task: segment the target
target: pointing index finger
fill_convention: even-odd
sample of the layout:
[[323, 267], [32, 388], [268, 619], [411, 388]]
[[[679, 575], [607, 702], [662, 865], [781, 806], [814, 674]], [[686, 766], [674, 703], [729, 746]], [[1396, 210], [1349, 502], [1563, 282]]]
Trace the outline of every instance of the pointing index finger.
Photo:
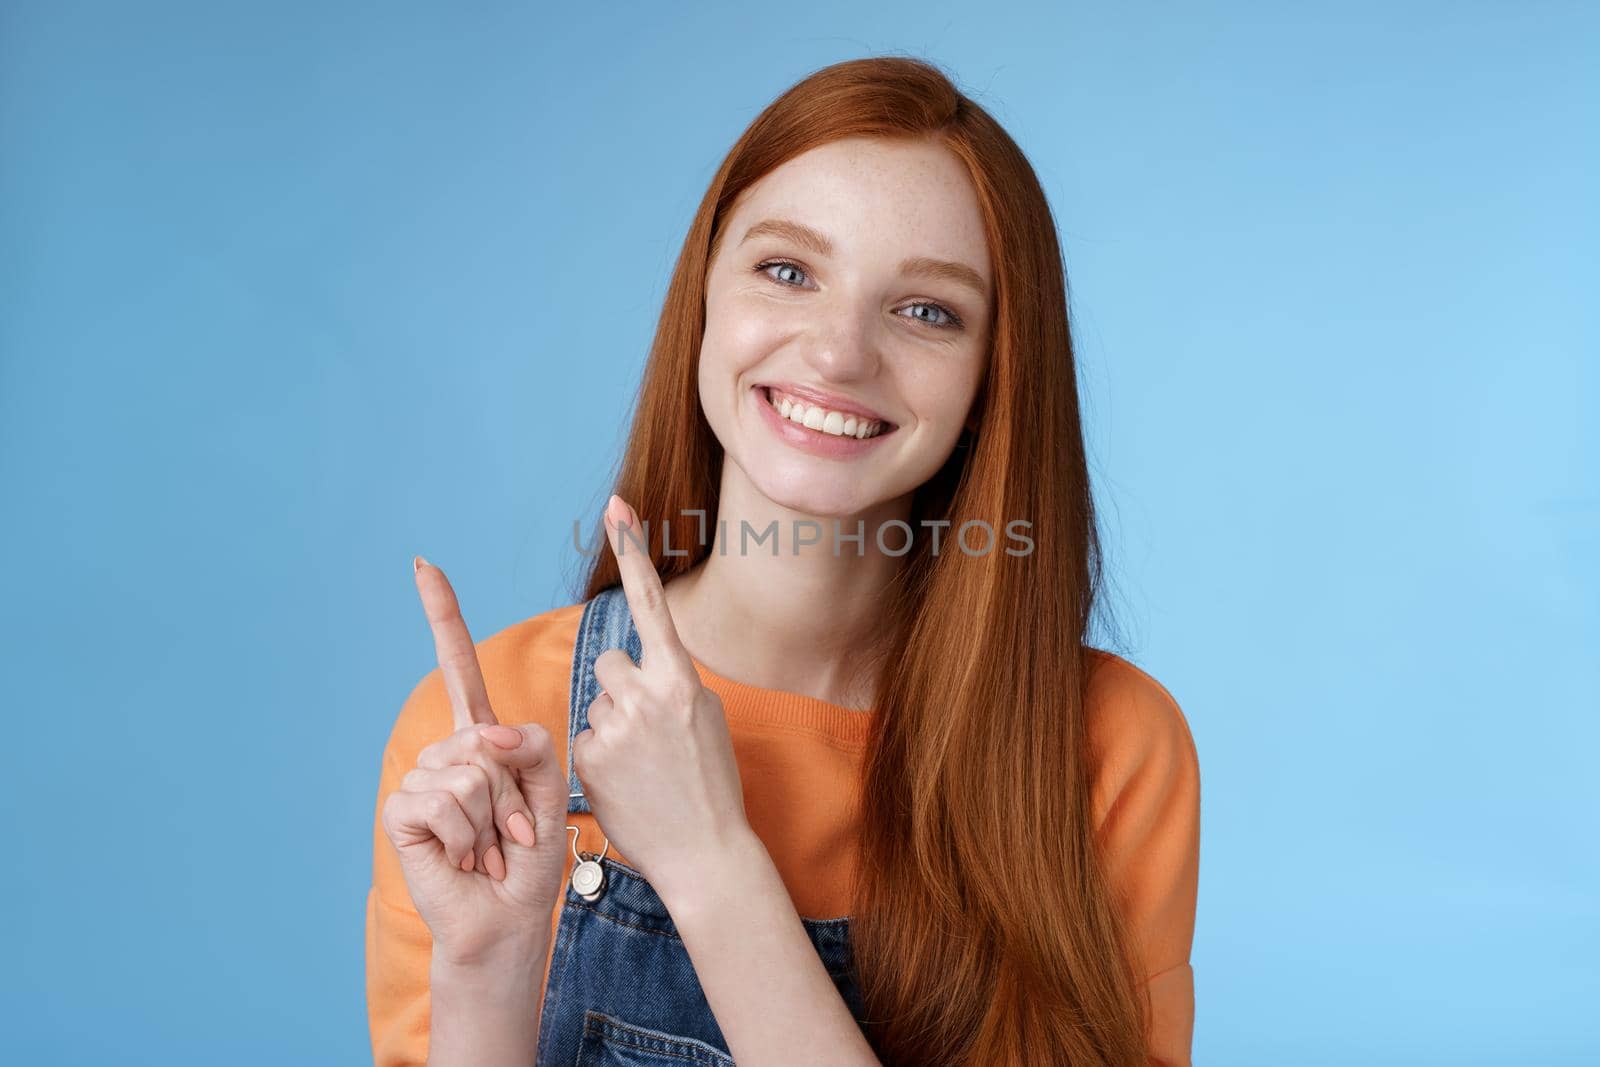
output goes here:
[[648, 545], [637, 516], [631, 506], [614, 494], [610, 497], [605, 513], [611, 546], [617, 559], [626, 598], [640, 637], [645, 661], [663, 661], [692, 671], [692, 661], [678, 634], [667, 605], [663, 585], [648, 552]]
[[454, 591], [442, 570], [418, 556], [414, 560], [415, 581], [434, 638], [436, 653], [451, 705], [454, 728], [458, 730], [474, 723], [492, 724], [498, 721], [492, 710], [472, 639], [460, 612]]

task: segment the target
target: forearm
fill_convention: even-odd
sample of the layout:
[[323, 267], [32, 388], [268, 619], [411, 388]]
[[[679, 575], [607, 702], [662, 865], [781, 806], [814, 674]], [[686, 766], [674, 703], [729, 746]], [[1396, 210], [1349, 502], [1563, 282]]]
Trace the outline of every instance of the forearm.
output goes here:
[[522, 948], [510, 948], [499, 958], [467, 964], [451, 962], [435, 953], [430, 969], [431, 1020], [428, 1067], [530, 1067], [534, 1065], [541, 1006], [539, 1000], [549, 939], [547, 930], [544, 937], [534, 937]]
[[825, 968], [763, 843], [751, 832], [728, 844], [718, 856], [683, 876], [678, 884], [666, 887], [663, 898], [688, 951], [701, 986], [731, 1052], [741, 1067], [795, 1064], [797, 1049], [805, 1049], [809, 1061], [843, 1065], [879, 1063]]

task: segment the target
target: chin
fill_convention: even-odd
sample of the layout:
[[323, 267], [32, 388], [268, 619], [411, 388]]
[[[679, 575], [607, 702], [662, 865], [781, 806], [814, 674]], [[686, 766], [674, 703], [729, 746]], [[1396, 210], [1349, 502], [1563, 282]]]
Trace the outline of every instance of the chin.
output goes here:
[[876, 502], [870, 486], [834, 472], [811, 469], [811, 464], [784, 464], [754, 472], [746, 472], [756, 490], [777, 505], [802, 514], [819, 518], [844, 518], [861, 513]]
[[[787, 509], [816, 518], [845, 518], [863, 512], [871, 503], [859, 486], [838, 487], [818, 484], [816, 479], [797, 479], [791, 480], [775, 479], [769, 485], [758, 479], [755, 484], [757, 489], [772, 502]], [[831, 528], [824, 531], [831, 533]]]

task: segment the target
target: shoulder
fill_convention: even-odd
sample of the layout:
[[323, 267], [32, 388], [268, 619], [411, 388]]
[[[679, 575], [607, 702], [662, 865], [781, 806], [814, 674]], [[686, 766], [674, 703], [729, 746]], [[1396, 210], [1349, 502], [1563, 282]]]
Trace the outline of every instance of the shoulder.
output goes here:
[[1171, 692], [1152, 676], [1120, 655], [1090, 648], [1087, 663], [1089, 672], [1085, 709], [1097, 825], [1103, 824], [1115, 803], [1133, 790], [1188, 793], [1197, 803], [1199, 772], [1198, 753], [1187, 718]]
[[1093, 650], [1087, 707], [1092, 816], [1105, 870], [1130, 923], [1146, 976], [1166, 976], [1160, 984], [1152, 986], [1159, 1026], [1174, 1049], [1182, 1047], [1192, 1019], [1192, 973], [1187, 966], [1193, 938], [1197, 900], [1201, 821], [1199, 761], [1187, 720], [1171, 692], [1149, 674], [1119, 656]]
[[[537, 721], [556, 733], [555, 725], [565, 723], [573, 647], [584, 604], [578, 603], [557, 607], [508, 626], [473, 642], [492, 706], [499, 721], [514, 725]], [[453, 731], [452, 713], [442, 673], [435, 662], [413, 687], [399, 711], [388, 743], [388, 754], [409, 768], [422, 748]], [[565, 739], [564, 724], [559, 732], [563, 744]]]

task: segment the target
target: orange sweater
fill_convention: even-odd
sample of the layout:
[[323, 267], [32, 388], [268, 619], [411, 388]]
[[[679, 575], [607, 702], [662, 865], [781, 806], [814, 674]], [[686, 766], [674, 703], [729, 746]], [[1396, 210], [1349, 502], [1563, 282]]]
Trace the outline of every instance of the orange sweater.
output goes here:
[[[1106, 846], [1111, 879], [1129, 909], [1153, 1003], [1150, 1062], [1166, 1066], [1189, 1065], [1193, 1015], [1193, 976], [1189, 961], [1197, 897], [1199, 830], [1198, 758], [1185, 718], [1170, 694], [1154, 679], [1118, 656], [1096, 652], [1108, 661], [1096, 672], [1089, 696], [1090, 733], [1097, 757], [1092, 794], [1096, 825]], [[799, 914], [812, 919], [849, 915], [853, 828], [858, 820], [853, 787], [864, 757], [868, 718], [856, 712], [802, 695], [749, 686], [719, 677], [698, 664], [701, 678], [723, 701], [743, 782], [749, 824], [766, 846]], [[376, 1067], [425, 1064], [429, 1031], [430, 935], [408, 896], [397, 853], [375, 822], [373, 884], [368, 897], [366, 927], [367, 1003]], [[476, 644], [492, 708], [505, 724], [540, 723], [551, 733], [565, 767], [571, 657], [582, 606], [576, 603], [527, 619]], [[378, 810], [426, 746], [452, 732], [451, 711], [438, 669], [424, 677], [405, 701], [383, 756]], [[603, 838], [590, 814], [571, 814], [584, 849], [597, 850]], [[613, 845], [609, 855], [628, 863]]]

